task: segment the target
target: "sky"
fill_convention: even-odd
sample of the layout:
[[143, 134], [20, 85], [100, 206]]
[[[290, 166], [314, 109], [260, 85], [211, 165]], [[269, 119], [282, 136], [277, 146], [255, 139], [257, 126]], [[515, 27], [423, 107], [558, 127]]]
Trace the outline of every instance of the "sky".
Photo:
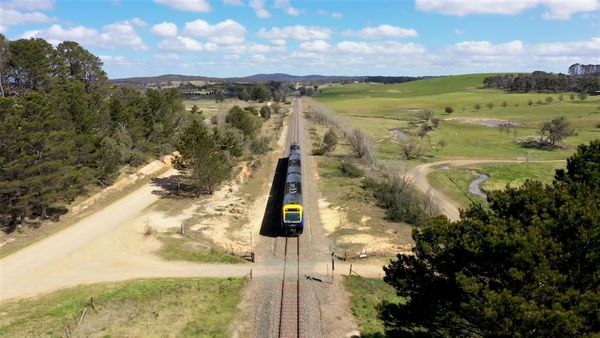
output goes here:
[[266, 73], [341, 75], [365, 75], [410, 76], [500, 72], [528, 72], [539, 70], [565, 73], [572, 63], [600, 64], [600, 0], [291, 0], [0, 0], [0, 32], [12, 40], [37, 37], [46, 39], [54, 45], [66, 40], [77, 42], [101, 58], [110, 78], [175, 74], [227, 77]]

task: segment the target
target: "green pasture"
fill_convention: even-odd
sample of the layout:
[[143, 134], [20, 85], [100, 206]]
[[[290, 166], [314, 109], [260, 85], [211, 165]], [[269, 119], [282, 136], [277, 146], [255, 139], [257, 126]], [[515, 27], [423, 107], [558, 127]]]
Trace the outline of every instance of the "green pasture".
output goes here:
[[394, 303], [398, 303], [402, 300], [397, 296], [394, 288], [380, 279], [369, 279], [356, 276], [348, 276], [344, 278], [345, 289], [351, 293], [351, 310], [360, 328], [362, 337], [385, 337], [385, 327], [383, 322], [379, 317], [379, 307], [383, 302]]
[[477, 178], [479, 173], [485, 174], [490, 177], [481, 185], [481, 189], [485, 192], [489, 192], [495, 190], [504, 190], [506, 186], [517, 187], [521, 186], [526, 180], [536, 180], [546, 184], [550, 184], [554, 178], [555, 170], [565, 168], [566, 162], [559, 162], [535, 163], [528, 162], [518, 163], [492, 163], [466, 166], [464, 167], [453, 167], [443, 166], [430, 173], [427, 178], [431, 185], [445, 194], [463, 209], [467, 208], [472, 202], [485, 203], [485, 201], [479, 197], [470, 193], [468, 188], [470, 183]]
[[[236, 314], [238, 305], [241, 300], [245, 280], [238, 278], [219, 279], [215, 278], [204, 278], [200, 279], [150, 279], [113, 283], [106, 283], [82, 286], [61, 290], [34, 298], [9, 301], [0, 304], [0, 337], [58, 337], [62, 336], [83, 337], [135, 337], [148, 336], [231, 337], [231, 324]], [[95, 309], [88, 307], [85, 316], [80, 315], [92, 296]]]
[[[440, 122], [440, 126], [432, 131], [422, 140], [427, 149], [424, 159], [430, 161], [455, 157], [510, 159], [525, 157], [538, 160], [549, 159], [563, 159], [573, 152], [577, 144], [584, 143], [600, 137], [600, 97], [589, 96], [585, 101], [570, 99], [570, 93], [532, 93], [520, 94], [483, 88], [483, 79], [491, 74], [473, 74], [430, 79], [392, 85], [374, 84], [349, 84], [324, 88], [316, 100], [329, 106], [353, 124], [365, 130], [376, 141], [378, 154], [381, 160], [400, 159], [397, 137], [392, 134], [392, 129], [398, 128], [409, 135], [414, 135], [418, 129], [419, 123], [415, 116], [419, 109], [426, 108], [432, 109]], [[563, 141], [563, 150], [543, 151], [521, 148], [514, 140], [531, 135], [535, 136], [542, 122], [560, 116], [566, 116], [578, 134]], [[482, 123], [490, 121], [508, 121], [518, 124], [507, 132], [501, 133], [499, 128], [482, 125]], [[443, 138], [447, 144], [443, 150], [436, 144]], [[444, 112], [445, 106], [451, 106], [454, 110], [450, 115]], [[548, 96], [554, 99], [549, 105], [546, 101]], [[489, 101], [495, 105], [491, 110], [487, 106]], [[481, 104], [480, 110], [474, 108], [475, 104]], [[501, 106], [505, 100], [508, 106]], [[530, 99], [534, 104], [528, 105]]]

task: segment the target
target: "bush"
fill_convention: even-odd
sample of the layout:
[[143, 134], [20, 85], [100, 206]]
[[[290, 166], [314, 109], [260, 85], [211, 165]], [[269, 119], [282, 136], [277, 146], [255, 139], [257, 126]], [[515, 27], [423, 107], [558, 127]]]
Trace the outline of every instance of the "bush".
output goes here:
[[335, 148], [338, 142], [338, 137], [333, 128], [330, 128], [326, 134], [324, 136], [321, 147], [324, 151], [326, 153], [332, 152]]
[[339, 168], [342, 175], [348, 177], [354, 178], [363, 177], [364, 175], [364, 171], [348, 162], [345, 161], [341, 163]]
[[269, 119], [271, 116], [271, 110], [268, 105], [265, 105], [261, 107], [260, 112], [260, 116], [264, 119]]
[[426, 212], [428, 209], [414, 188], [412, 184], [406, 177], [395, 174], [390, 174], [380, 181], [369, 178], [365, 180], [364, 187], [368, 190], [372, 191], [374, 196], [378, 201], [380, 206], [386, 210], [386, 215], [389, 220], [397, 222], [403, 222], [419, 226], [424, 225], [428, 216]]
[[312, 154], [316, 156], [321, 156], [325, 155], [325, 151], [322, 147], [318, 147], [313, 150]]
[[255, 154], [260, 155], [265, 153], [270, 150], [269, 143], [270, 145], [270, 139], [267, 137], [259, 137], [252, 142], [250, 148], [253, 154]]

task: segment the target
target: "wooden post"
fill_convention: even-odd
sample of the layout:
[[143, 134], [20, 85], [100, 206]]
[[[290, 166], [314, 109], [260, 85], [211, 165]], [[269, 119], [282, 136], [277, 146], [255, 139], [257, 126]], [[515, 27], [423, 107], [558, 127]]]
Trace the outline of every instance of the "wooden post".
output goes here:
[[332, 274], [335, 269], [335, 265], [334, 254], [332, 251], [332, 259], [331, 257], [332, 265]]
[[347, 259], [347, 252], [345, 249], [344, 254], [344, 261], [348, 260]]
[[77, 324], [77, 326], [79, 326], [84, 318], [87, 310], [87, 303], [84, 307], [79, 320]]
[[349, 276], [353, 275], [352, 274], [352, 264], [350, 264], [349, 272]]

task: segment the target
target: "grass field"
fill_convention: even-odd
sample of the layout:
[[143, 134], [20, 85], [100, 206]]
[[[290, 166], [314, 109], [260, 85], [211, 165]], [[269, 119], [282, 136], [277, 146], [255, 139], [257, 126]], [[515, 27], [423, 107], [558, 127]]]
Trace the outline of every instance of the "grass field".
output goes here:
[[[357, 254], [364, 248], [371, 251], [380, 250], [382, 255], [396, 245], [406, 245], [411, 242], [411, 227], [403, 223], [396, 223], [386, 220], [385, 210], [377, 206], [373, 194], [363, 188], [364, 177], [351, 177], [341, 169], [342, 163], [346, 162], [353, 166], [361, 167], [350, 155], [350, 146], [341, 136], [334, 152], [325, 156], [315, 156], [319, 177], [318, 184], [321, 195], [329, 203], [330, 207], [340, 211], [343, 216], [336, 225], [336, 230], [329, 235], [336, 241], [336, 248], [341, 251], [346, 250], [350, 253]], [[312, 123], [309, 130], [313, 144], [313, 150], [318, 148], [322, 139], [329, 128]], [[393, 255], [393, 250], [388, 254]]]
[[396, 296], [395, 289], [380, 279], [370, 279], [354, 276], [347, 276], [344, 281], [345, 287], [351, 294], [351, 310], [361, 330], [361, 337], [385, 337], [384, 324], [378, 317], [378, 306], [384, 301], [395, 303], [399, 302], [400, 298]]
[[566, 162], [550, 163], [512, 163], [490, 164], [473, 165], [465, 167], [444, 167], [432, 172], [428, 175], [428, 179], [431, 184], [438, 189], [443, 192], [454, 201], [463, 209], [469, 206], [472, 201], [479, 203], [485, 203], [485, 201], [476, 195], [470, 194], [468, 188], [470, 183], [477, 178], [479, 173], [487, 174], [490, 178], [480, 186], [485, 193], [494, 190], [503, 190], [508, 184], [512, 187], [518, 187], [523, 184], [526, 180], [536, 180], [546, 184], [551, 183], [556, 169], [565, 168]]
[[[574, 152], [577, 145], [600, 138], [600, 96], [591, 96], [582, 101], [577, 98], [571, 100], [570, 93], [510, 93], [500, 90], [483, 88], [483, 79], [492, 74], [471, 74], [422, 80], [393, 85], [373, 84], [353, 84], [325, 87], [315, 100], [330, 107], [353, 125], [361, 128], [375, 141], [377, 158], [391, 168], [399, 167], [410, 168], [422, 163], [458, 158], [520, 160], [564, 160]], [[527, 165], [506, 164], [491, 166], [464, 168], [433, 172], [428, 176], [433, 186], [441, 190], [463, 208], [469, 206], [468, 185], [477, 171], [490, 174], [491, 179], [483, 184], [484, 189], [496, 189], [505, 187], [507, 183], [518, 186], [526, 179], [535, 179], [548, 182], [549, 173], [559, 165]], [[516, 141], [529, 136], [537, 136], [541, 123], [565, 115], [577, 133], [562, 141], [560, 149], [549, 151], [521, 147]], [[416, 136], [420, 123], [415, 114], [422, 108], [431, 109], [440, 121], [439, 125], [420, 140], [426, 152], [418, 160], [403, 161], [398, 137], [392, 133], [395, 128], [410, 136]], [[510, 122], [515, 125], [508, 129], [496, 127], [501, 122]], [[448, 105], [454, 110], [450, 115], [443, 110]], [[546, 103], [546, 97], [554, 98], [551, 104]], [[488, 108], [488, 103], [493, 103], [493, 108]], [[475, 108], [476, 103], [480, 105], [480, 109]], [[452, 177], [455, 183], [449, 180], [448, 176]], [[479, 197], [473, 196], [477, 202]]]
[[248, 262], [241, 257], [235, 256], [221, 249], [215, 247], [209, 241], [196, 241], [189, 237], [185, 237], [179, 236], [176, 238], [168, 234], [162, 234], [158, 237], [163, 244], [162, 248], [157, 253], [161, 258], [168, 260], [189, 261], [207, 263], [229, 263], [231, 264], [240, 263]]
[[[67, 325], [71, 328], [71, 336], [86, 337], [180, 336], [209, 337], [231, 337], [231, 325], [241, 298], [245, 280], [241, 279], [226, 279], [206, 278], [204, 279], [155, 279], [131, 281], [118, 283], [106, 283], [72, 288], [58, 291], [31, 299], [3, 302], [0, 306], [0, 337], [53, 337], [64, 336]], [[90, 307], [80, 325], [76, 326], [82, 310], [92, 296], [97, 313]]]
[[[528, 156], [532, 159], [563, 159], [573, 152], [576, 145], [600, 137], [600, 97], [589, 97], [586, 101], [570, 100], [568, 93], [563, 94], [563, 101], [558, 100], [560, 94], [546, 93], [515, 94], [498, 90], [482, 88], [483, 79], [490, 74], [472, 74], [423, 80], [393, 85], [371, 84], [350, 84], [324, 88], [316, 100], [329, 106], [353, 124], [362, 128], [376, 140], [379, 159], [392, 160], [400, 159], [396, 138], [391, 131], [397, 128], [409, 134], [415, 134], [418, 128], [415, 117], [417, 110], [424, 108], [432, 109], [441, 122], [439, 127], [430, 132], [423, 142], [429, 146], [424, 160], [434, 160], [453, 157], [467, 157], [509, 159]], [[544, 151], [521, 148], [514, 140], [530, 135], [536, 135], [540, 123], [559, 116], [567, 117], [577, 132], [576, 136], [569, 137], [563, 143], [564, 149], [553, 151]], [[518, 126], [503, 134], [498, 128], [480, 125], [487, 120], [516, 122]], [[446, 106], [453, 106], [454, 111], [451, 115], [443, 112]], [[447, 144], [443, 149], [436, 145], [443, 138]], [[549, 96], [553, 97], [554, 102], [548, 105], [544, 99]], [[475, 103], [482, 105], [479, 111], [474, 108]], [[489, 110], [486, 105], [491, 102], [495, 106]], [[528, 100], [534, 101], [531, 106], [527, 105]], [[507, 108], [501, 107], [506, 100]]]

